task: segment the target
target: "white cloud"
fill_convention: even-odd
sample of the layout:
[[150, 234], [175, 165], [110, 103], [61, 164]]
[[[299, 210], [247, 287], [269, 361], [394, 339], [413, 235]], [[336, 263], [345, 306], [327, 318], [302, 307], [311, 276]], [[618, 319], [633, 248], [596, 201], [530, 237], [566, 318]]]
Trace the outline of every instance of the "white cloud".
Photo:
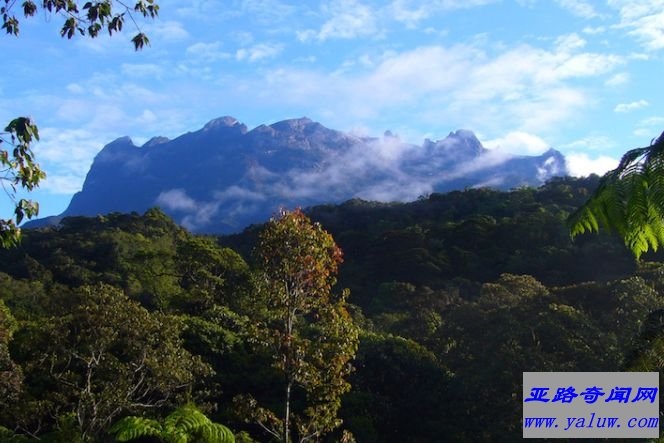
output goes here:
[[562, 79], [568, 78], [591, 77], [603, 74], [609, 72], [619, 65], [624, 63], [624, 59], [620, 56], [594, 53], [586, 53], [576, 55], [566, 60], [557, 67], [555, 73]]
[[587, 1], [581, 0], [555, 0], [559, 5], [574, 15], [584, 18], [589, 19], [599, 17], [600, 15], [595, 9], [591, 3]]
[[357, 0], [334, 0], [329, 3], [324, 5], [322, 9], [324, 15], [329, 17], [319, 30], [308, 29], [297, 33], [299, 40], [306, 41], [313, 39], [324, 41], [330, 39], [350, 39], [363, 36], [373, 35], [378, 31], [377, 14], [370, 6], [364, 4]]
[[621, 72], [614, 75], [607, 79], [604, 84], [607, 86], [613, 87], [614, 86], [618, 86], [624, 84], [628, 82], [630, 78], [629, 74], [625, 72]]
[[250, 202], [257, 201], [261, 201], [265, 200], [265, 196], [262, 194], [253, 191], [247, 190], [235, 185], [234, 185], [222, 191], [217, 191], [213, 193], [215, 199], [219, 202], [224, 202], [230, 200], [236, 199]]
[[634, 37], [648, 50], [657, 50], [664, 49], [664, 2], [661, 0], [608, 0], [608, 4], [619, 11], [621, 21], [618, 27], [628, 29], [628, 34]]
[[649, 103], [645, 100], [642, 99], [640, 100], [628, 103], [623, 103], [619, 104], [614, 108], [614, 112], [621, 113], [625, 113], [629, 112], [649, 106]]
[[182, 189], [172, 189], [160, 193], [155, 202], [158, 205], [163, 206], [166, 210], [181, 211], [191, 211], [197, 209], [197, 204], [194, 199], [188, 196], [186, 192]]
[[563, 150], [575, 152], [585, 152], [589, 150], [594, 151], [609, 151], [618, 147], [613, 139], [605, 136], [591, 135], [560, 146], [558, 147]]
[[642, 128], [638, 128], [633, 131], [633, 135], [644, 138], [652, 135], [652, 131], [650, 129]]
[[664, 117], [658, 116], [653, 116], [642, 120], [638, 123], [638, 127], [634, 130], [633, 134], [638, 137], [649, 138], [649, 139], [656, 138], [661, 131], [664, 126]]
[[583, 48], [586, 44], [586, 41], [580, 37], [575, 33], [571, 33], [573, 34], [564, 35], [557, 38], [555, 43], [559, 51], [566, 52], [572, 52], [577, 49]]
[[462, 9], [467, 9], [484, 6], [499, 1], [497, 0], [392, 0], [389, 5], [381, 10], [379, 15], [389, 20], [393, 20], [405, 24], [407, 28], [413, 29], [417, 27], [422, 21], [430, 18], [436, 14]]
[[653, 116], [645, 119], [640, 122], [639, 125], [652, 127], [653, 126], [664, 126], [664, 117], [657, 116]]
[[186, 2], [173, 2], [173, 4], [167, 5], [162, 5], [163, 9], [174, 10], [178, 16], [185, 18], [188, 21], [195, 20], [199, 20], [203, 21], [228, 16], [228, 4], [222, 0], [189, 0]]
[[236, 31], [238, 32], [234, 32], [231, 36], [236, 42], [243, 46], [247, 46], [253, 43], [254, 41], [254, 37], [252, 33], [251, 32], [243, 31]]
[[184, 40], [189, 37], [189, 33], [180, 22], [172, 20], [158, 20], [148, 24], [145, 31], [153, 45], [156, 44], [176, 42]]
[[149, 109], [145, 109], [136, 120], [139, 125], [147, 125], [155, 123], [159, 120], [156, 114], [150, 110]]
[[594, 27], [587, 26], [589, 27], [584, 27], [582, 31], [584, 34], [593, 35], [597, 35], [606, 32], [606, 28], [602, 26]]
[[64, 130], [51, 127], [40, 128], [40, 141], [34, 149], [37, 157], [47, 173], [47, 178], [40, 187], [50, 193], [57, 194], [71, 194], [81, 189], [87, 172], [94, 157], [101, 150], [100, 134], [84, 129], [74, 129]]
[[485, 141], [483, 144], [486, 148], [493, 149], [502, 149], [514, 154], [540, 155], [551, 146], [541, 138], [535, 135], [520, 131], [513, 131], [502, 137]]
[[256, 62], [265, 59], [273, 58], [280, 54], [283, 49], [283, 45], [279, 44], [258, 44], [251, 47], [237, 50], [236, 55], [236, 60], [246, 60], [250, 62]]
[[567, 166], [571, 176], [582, 177], [587, 176], [593, 173], [601, 175], [617, 167], [619, 160], [614, 158], [606, 156], [600, 156], [593, 158], [589, 157], [586, 153], [573, 152], [566, 154]]
[[295, 68], [281, 68], [267, 71], [264, 77], [245, 81], [244, 90], [254, 90], [264, 106], [271, 103], [308, 109], [314, 104], [317, 115], [324, 116], [337, 127], [351, 127], [359, 121], [373, 120], [396, 109], [427, 125], [438, 125], [442, 122], [459, 127], [469, 127], [484, 133], [501, 133], [507, 128], [541, 135], [570, 120], [593, 102], [593, 97], [577, 84], [577, 80], [607, 75], [626, 61], [617, 55], [586, 52], [572, 54], [557, 47], [549, 51], [525, 45], [506, 49], [496, 55], [490, 55], [478, 47], [467, 45], [451, 46], [428, 46], [389, 55], [357, 70], [328, 73], [313, 69]]
[[201, 42], [195, 43], [187, 47], [186, 52], [187, 56], [193, 57], [210, 62], [230, 58], [231, 54], [221, 50], [222, 43], [217, 41], [209, 43]]
[[85, 92], [85, 91], [82, 86], [76, 83], [69, 83], [66, 88], [70, 93], [75, 94], [81, 94]]
[[290, 17], [295, 13], [296, 9], [294, 6], [285, 3], [278, 0], [242, 0], [242, 10], [263, 24], [277, 23], [282, 22]]
[[414, 5], [412, 0], [394, 0], [389, 6], [389, 13], [394, 20], [404, 23], [408, 28], [415, 28], [420, 21], [429, 17], [431, 13], [431, 11], [429, 7], [430, 3], [422, 3]]

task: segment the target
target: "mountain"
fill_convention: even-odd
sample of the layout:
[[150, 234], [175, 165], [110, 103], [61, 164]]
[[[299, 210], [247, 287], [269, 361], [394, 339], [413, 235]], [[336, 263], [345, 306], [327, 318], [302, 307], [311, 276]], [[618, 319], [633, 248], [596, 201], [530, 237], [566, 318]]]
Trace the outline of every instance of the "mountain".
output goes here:
[[566, 175], [565, 158], [553, 148], [539, 156], [513, 156], [501, 150], [486, 150], [471, 130], [459, 130], [438, 141], [427, 140], [421, 145], [407, 144], [388, 131], [381, 137], [362, 137], [330, 129], [307, 118], [286, 120], [269, 125], [261, 125], [251, 130], [234, 118], [226, 116], [211, 121], [198, 131], [184, 134], [172, 140], [156, 136], [138, 148], [129, 137], [122, 137], [106, 145], [96, 156], [81, 191], [74, 195], [67, 209], [59, 216], [32, 221], [24, 227], [35, 227], [58, 223], [64, 216], [105, 214], [112, 212], [143, 212], [152, 206], [159, 206], [180, 223], [195, 232], [218, 233], [236, 232], [250, 224], [265, 221], [282, 206], [289, 208], [339, 202], [354, 198], [382, 201], [410, 201], [427, 194], [471, 187], [491, 187], [504, 190], [527, 185], [539, 185], [553, 176]]

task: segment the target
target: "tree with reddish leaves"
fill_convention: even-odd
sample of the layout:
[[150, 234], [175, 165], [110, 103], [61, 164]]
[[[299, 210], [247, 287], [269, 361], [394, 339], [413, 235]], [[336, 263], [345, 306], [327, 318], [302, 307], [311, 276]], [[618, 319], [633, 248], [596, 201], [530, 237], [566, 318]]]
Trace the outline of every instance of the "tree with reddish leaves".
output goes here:
[[236, 398], [236, 405], [247, 420], [256, 423], [278, 441], [282, 443], [316, 441], [323, 435], [340, 426], [341, 420], [337, 417], [342, 395], [351, 388], [345, 378], [351, 371], [350, 361], [355, 355], [358, 344], [358, 328], [353, 322], [346, 308], [346, 300], [350, 291], [345, 290], [338, 294], [332, 291], [343, 253], [333, 239], [318, 223], [312, 223], [299, 209], [292, 212], [283, 211], [278, 219], [273, 219], [261, 235], [257, 251], [259, 266], [257, 277], [258, 294], [256, 298], [255, 323], [257, 342], [273, 355], [275, 368], [283, 378], [283, 405], [275, 411], [258, 405], [257, 401], [249, 395]]

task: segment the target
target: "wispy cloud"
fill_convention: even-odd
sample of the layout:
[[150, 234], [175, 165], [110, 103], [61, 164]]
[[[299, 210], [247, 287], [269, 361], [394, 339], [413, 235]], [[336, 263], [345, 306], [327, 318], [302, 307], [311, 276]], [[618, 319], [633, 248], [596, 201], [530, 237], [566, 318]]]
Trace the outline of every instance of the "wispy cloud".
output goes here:
[[608, 4], [612, 7], [618, 10], [621, 20], [618, 27], [627, 29], [629, 34], [637, 39], [646, 49], [654, 51], [664, 49], [664, 3], [660, 0], [608, 0]]
[[585, 34], [592, 35], [597, 35], [606, 32], [606, 27], [602, 26], [593, 27], [589, 26], [583, 28], [582, 32]]
[[322, 10], [322, 15], [328, 18], [319, 30], [309, 29], [297, 33], [298, 39], [302, 41], [314, 40], [323, 41], [330, 39], [350, 39], [362, 36], [367, 36], [375, 34], [378, 30], [377, 13], [371, 6], [362, 3], [358, 0], [334, 0], [323, 5]]
[[582, 48], [588, 43], [576, 33], [572, 33], [570, 34], [564, 35], [557, 38], [555, 42], [557, 49], [562, 52], [572, 52]]
[[373, 120], [396, 109], [408, 114], [411, 119], [433, 124], [444, 121], [455, 127], [469, 127], [484, 133], [504, 133], [512, 130], [539, 134], [563, 123], [592, 104], [592, 98], [578, 82], [582, 79], [604, 77], [626, 62], [618, 55], [580, 51], [580, 44], [563, 44], [559, 41], [551, 51], [523, 45], [490, 55], [480, 47], [471, 45], [441, 46], [428, 46], [390, 54], [374, 63], [343, 73], [297, 68], [281, 68], [268, 71], [263, 78], [247, 81], [245, 89], [257, 91], [263, 103], [286, 103], [296, 107], [309, 109], [316, 103], [316, 115], [327, 116], [336, 127], [352, 127], [356, 122]]
[[148, 23], [145, 27], [145, 32], [151, 39], [152, 43], [162, 45], [165, 43], [179, 42], [187, 39], [190, 35], [186, 29], [184, 24], [175, 20], [159, 20]]
[[609, 137], [600, 135], [591, 135], [559, 146], [559, 148], [568, 151], [576, 152], [599, 151], [608, 152], [618, 147], [615, 140]]
[[263, 24], [269, 24], [280, 23], [292, 16], [297, 10], [297, 8], [291, 4], [277, 0], [241, 0], [241, 6], [242, 10]]
[[47, 178], [40, 186], [45, 191], [55, 194], [72, 194], [80, 190], [92, 160], [102, 146], [98, 133], [83, 129], [75, 129], [65, 130], [48, 127], [40, 128], [41, 142], [35, 147], [35, 152], [41, 162], [52, 166], [46, 169]]
[[645, 100], [642, 99], [640, 100], [628, 103], [623, 103], [619, 104], [614, 108], [614, 112], [621, 113], [625, 113], [640, 109], [649, 106], [649, 103]]
[[213, 62], [219, 60], [227, 59], [233, 56], [229, 53], [221, 50], [222, 44], [220, 41], [210, 42], [211, 43], [201, 42], [195, 43], [187, 47], [186, 52], [187, 56], [208, 62]]
[[196, 201], [187, 195], [186, 191], [180, 188], [178, 189], [173, 189], [161, 192], [158, 196], [155, 202], [156, 204], [161, 206], [168, 210], [175, 211], [188, 211], [195, 210], [197, 206]]
[[538, 155], [550, 148], [550, 145], [538, 136], [521, 131], [513, 131], [502, 137], [485, 141], [484, 146], [490, 149], [509, 149], [509, 152], [516, 154]]
[[241, 61], [244, 60], [251, 62], [255, 62], [276, 57], [283, 50], [284, 46], [281, 44], [266, 44], [258, 44], [247, 48], [243, 48], [236, 51], [236, 59]]
[[637, 127], [633, 132], [635, 136], [647, 139], [652, 139], [656, 138], [661, 131], [664, 126], [664, 117], [660, 116], [653, 116], [644, 119], [638, 122]]
[[560, 6], [570, 12], [574, 15], [584, 18], [589, 19], [599, 17], [600, 15], [596, 10], [594, 6], [590, 2], [583, 0], [555, 0]]
[[121, 70], [123, 74], [132, 77], [145, 77], [153, 79], [159, 79], [162, 75], [164, 71], [162, 67], [156, 64], [148, 63], [137, 64], [127, 63], [123, 63], [121, 66]]
[[625, 72], [621, 72], [612, 76], [606, 80], [604, 84], [607, 86], [612, 86], [610, 87], [622, 85], [628, 82], [630, 78], [629, 74]]

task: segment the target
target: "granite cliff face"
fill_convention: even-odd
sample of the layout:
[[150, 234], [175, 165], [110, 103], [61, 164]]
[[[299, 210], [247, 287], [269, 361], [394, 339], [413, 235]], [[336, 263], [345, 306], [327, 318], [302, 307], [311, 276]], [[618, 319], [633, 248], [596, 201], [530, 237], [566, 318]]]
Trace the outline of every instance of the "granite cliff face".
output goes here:
[[360, 137], [333, 130], [306, 118], [282, 121], [268, 126], [262, 125], [250, 130], [231, 116], [210, 121], [200, 130], [182, 135], [172, 140], [157, 136], [138, 148], [129, 137], [120, 138], [106, 145], [97, 155], [80, 192], [76, 193], [65, 212], [59, 216], [30, 222], [27, 228], [56, 223], [64, 216], [105, 214], [111, 212], [143, 212], [153, 206], [159, 206], [177, 221], [194, 231], [210, 233], [237, 232], [252, 223], [264, 222], [281, 206], [289, 208], [326, 203], [336, 203], [352, 198], [385, 201], [407, 201], [432, 192], [441, 192], [485, 185], [503, 190], [525, 185], [539, 185], [551, 177], [566, 174], [565, 160], [561, 153], [552, 149], [539, 156], [513, 156], [502, 151], [486, 150], [471, 131], [459, 130], [438, 141], [426, 140], [421, 146], [405, 143], [388, 131], [383, 137]]

